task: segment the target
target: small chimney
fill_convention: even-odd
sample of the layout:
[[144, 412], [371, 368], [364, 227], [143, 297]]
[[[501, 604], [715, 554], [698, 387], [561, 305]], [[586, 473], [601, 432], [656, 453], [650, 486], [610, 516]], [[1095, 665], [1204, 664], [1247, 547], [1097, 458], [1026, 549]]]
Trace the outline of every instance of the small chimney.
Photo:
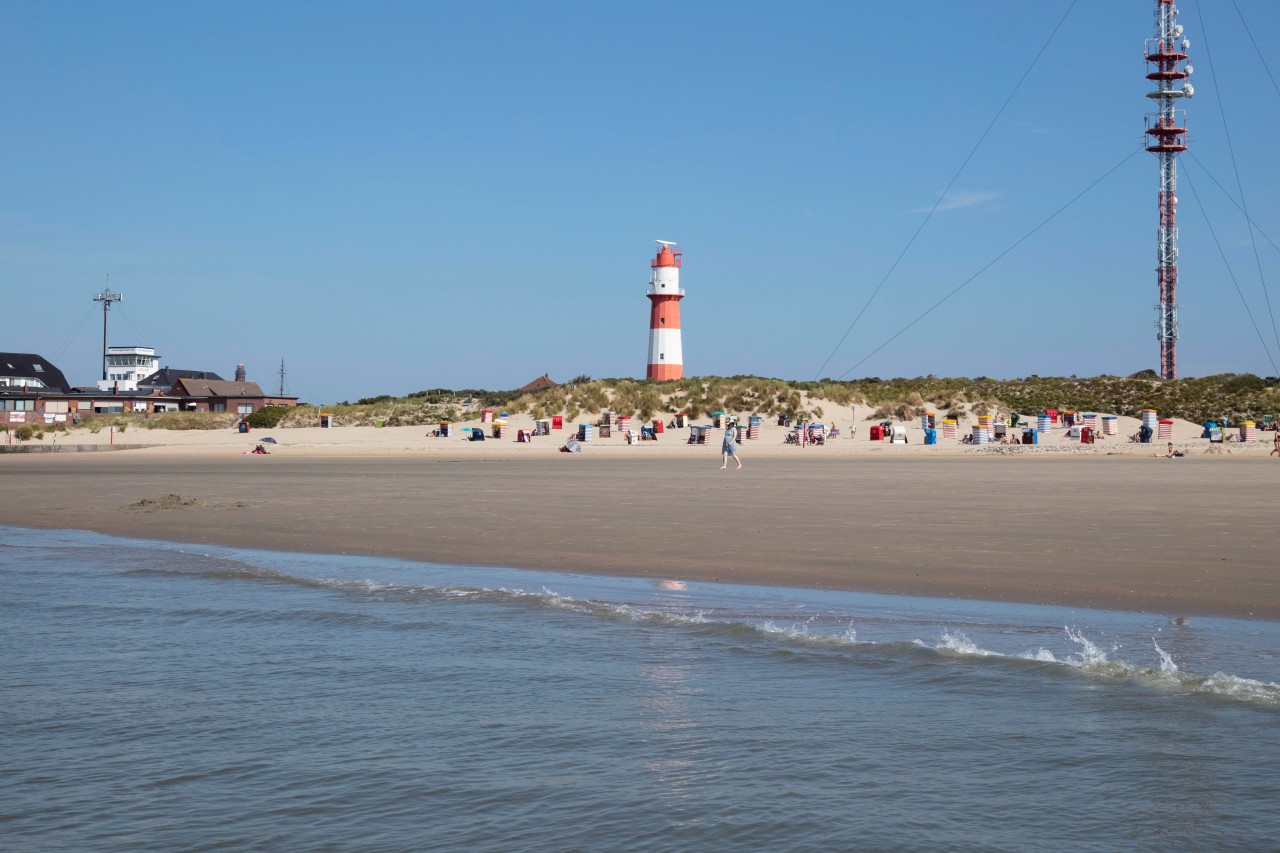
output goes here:
[[235, 373], [235, 381], [242, 382], [246, 381], [246, 375], [245, 366], [243, 363], [239, 363], [236, 368]]

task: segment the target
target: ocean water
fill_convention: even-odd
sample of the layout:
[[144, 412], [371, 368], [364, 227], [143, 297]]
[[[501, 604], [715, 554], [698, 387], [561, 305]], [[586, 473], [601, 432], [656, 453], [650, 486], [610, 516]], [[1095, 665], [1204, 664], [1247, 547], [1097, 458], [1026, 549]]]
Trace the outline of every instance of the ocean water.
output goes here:
[[0, 847], [6, 850], [363, 850], [394, 851], [1019, 850], [1280, 850], [1280, 624], [1113, 612], [513, 571], [122, 540], [87, 533], [0, 528]]

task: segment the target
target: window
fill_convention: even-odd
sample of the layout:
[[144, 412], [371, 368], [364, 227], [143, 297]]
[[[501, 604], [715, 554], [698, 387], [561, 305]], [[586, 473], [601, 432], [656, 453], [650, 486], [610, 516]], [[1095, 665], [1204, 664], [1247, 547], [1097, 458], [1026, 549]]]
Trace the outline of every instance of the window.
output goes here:
[[237, 414], [253, 414], [253, 407], [252, 403], [239, 403], [237, 406]]
[[211, 403], [210, 407], [210, 411], [215, 412], [226, 412], [226, 402], [218, 402], [216, 403]]
[[33, 363], [33, 367], [34, 371], [38, 373], [43, 372], [44, 369], [42, 364], [38, 363]]
[[45, 405], [45, 411], [49, 413], [59, 413], [66, 414], [69, 410], [69, 401], [48, 401]]

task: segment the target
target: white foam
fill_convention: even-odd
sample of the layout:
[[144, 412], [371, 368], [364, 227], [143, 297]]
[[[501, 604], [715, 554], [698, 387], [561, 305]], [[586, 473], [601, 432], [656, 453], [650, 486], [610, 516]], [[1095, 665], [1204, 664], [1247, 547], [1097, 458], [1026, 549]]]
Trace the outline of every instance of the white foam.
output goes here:
[[947, 651], [959, 654], [983, 657], [1006, 657], [1006, 655], [980, 647], [962, 632], [948, 628], [944, 628], [939, 635], [939, 642], [932, 647], [917, 639], [915, 643], [920, 646], [938, 651]]
[[1172, 674], [1180, 672], [1178, 667], [1170, 655], [1161, 648], [1153, 636], [1152, 643], [1157, 653], [1160, 657], [1160, 671], [1163, 673]]
[[1280, 684], [1263, 682], [1218, 672], [1200, 681], [1194, 691], [1216, 694], [1237, 699], [1262, 702], [1273, 705], [1280, 705]]

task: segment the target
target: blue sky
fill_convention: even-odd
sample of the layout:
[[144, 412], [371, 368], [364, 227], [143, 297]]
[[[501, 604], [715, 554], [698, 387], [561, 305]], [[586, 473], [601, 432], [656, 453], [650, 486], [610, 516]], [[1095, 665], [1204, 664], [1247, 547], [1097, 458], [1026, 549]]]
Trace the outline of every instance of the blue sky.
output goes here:
[[[0, 269], [7, 322], [0, 350], [41, 352], [82, 385], [100, 371], [101, 312], [92, 297], [107, 281], [127, 299], [112, 313], [111, 343], [155, 345], [168, 366], [232, 373], [237, 361], [268, 388], [283, 357], [290, 391], [316, 403], [436, 387], [514, 388], [539, 375], [644, 376], [647, 341], [647, 275], [655, 237], [685, 246], [683, 321], [686, 372], [813, 378], [1064, 13], [1070, 0], [920, 0], [914, 3], [311, 3], [8, 3], [0, 7], [0, 77], [6, 121], [0, 171]], [[869, 353], [1138, 147], [1149, 101], [1140, 48], [1153, 29], [1152, 0], [1080, 0], [920, 237], [822, 374], [829, 376], [1125, 374], [1155, 366], [1156, 160], [1143, 151], [915, 327], [869, 359]], [[1237, 186], [1213, 84], [1217, 76], [1251, 216], [1280, 244], [1280, 190], [1272, 164], [1280, 122], [1280, 98], [1229, 1], [1183, 0], [1181, 20], [1191, 40], [1197, 96], [1186, 104], [1194, 154], [1233, 195]], [[1180, 374], [1274, 373], [1184, 178], [1181, 185]], [[1185, 163], [1267, 343], [1280, 361], [1245, 220], [1192, 161]], [[1234, 0], [1257, 39], [1280, 28], [1280, 3]], [[1280, 317], [1280, 255], [1259, 236], [1261, 266]]]

